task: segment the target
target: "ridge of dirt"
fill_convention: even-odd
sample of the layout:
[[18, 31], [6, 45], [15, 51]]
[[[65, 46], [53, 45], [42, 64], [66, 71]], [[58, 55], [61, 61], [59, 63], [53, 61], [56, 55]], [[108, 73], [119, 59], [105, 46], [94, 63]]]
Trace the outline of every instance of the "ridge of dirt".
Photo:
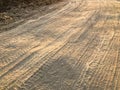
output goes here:
[[[56, 2], [51, 5], [47, 3], [45, 5], [43, 4], [39, 5], [38, 3], [38, 5], [34, 3], [29, 3], [28, 5], [24, 3], [21, 4], [17, 6], [13, 6], [9, 7], [10, 9], [6, 10], [8, 9], [2, 10], [0, 8], [0, 33], [4, 31], [10, 30], [10, 29], [15, 27], [23, 23], [27, 20], [33, 18], [38, 18], [36, 17], [41, 16], [51, 12], [61, 7], [62, 7], [63, 4], [55, 5], [57, 4]], [[63, 2], [58, 2], [61, 3]]]

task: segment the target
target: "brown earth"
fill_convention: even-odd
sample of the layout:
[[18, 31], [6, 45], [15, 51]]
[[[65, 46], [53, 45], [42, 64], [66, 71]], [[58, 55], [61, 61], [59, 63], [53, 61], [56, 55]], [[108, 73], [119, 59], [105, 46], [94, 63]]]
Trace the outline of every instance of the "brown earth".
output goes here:
[[[19, 25], [16, 27], [4, 32], [0, 33], [0, 90], [120, 90], [120, 5], [119, 1], [115, 0], [69, 0], [69, 1], [56, 4], [57, 6], [60, 5], [62, 6], [42, 16], [36, 15], [36, 18], [32, 18]], [[52, 4], [49, 8], [50, 9], [55, 7]]]
[[60, 6], [60, 5], [50, 9], [49, 8], [51, 4], [52, 4], [54, 7], [56, 2], [63, 1], [61, 0], [1, 0], [0, 3], [0, 32], [2, 32], [11, 29], [9, 28], [13, 28], [15, 26], [19, 25], [19, 24], [24, 22], [25, 20], [30, 18], [34, 16], [39, 13], [39, 17], [41, 14], [41, 16], [54, 10], [55, 9], [59, 8]]
[[0, 12], [2, 12], [8, 9], [11, 9], [13, 6], [18, 7], [16, 6], [22, 7], [20, 6], [25, 7], [29, 5], [34, 5], [32, 6], [41, 5], [48, 5], [59, 1], [61, 0], [1, 0], [0, 3]]

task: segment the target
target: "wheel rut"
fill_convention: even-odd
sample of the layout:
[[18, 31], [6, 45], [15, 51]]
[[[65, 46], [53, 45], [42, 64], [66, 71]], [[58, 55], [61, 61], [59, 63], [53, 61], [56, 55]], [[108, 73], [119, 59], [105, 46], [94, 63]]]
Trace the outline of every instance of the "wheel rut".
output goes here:
[[118, 1], [112, 0], [113, 1], [104, 0], [106, 1], [98, 0], [71, 0], [66, 3], [63, 8], [54, 11], [43, 16], [33, 20], [29, 20], [23, 24], [9, 31], [0, 34], [0, 89], [3, 90], [119, 90], [120, 80], [119, 81], [120, 75], [120, 71], [119, 66], [120, 68], [119, 60], [120, 52], [119, 47], [120, 43], [119, 20], [119, 16], [120, 10]]

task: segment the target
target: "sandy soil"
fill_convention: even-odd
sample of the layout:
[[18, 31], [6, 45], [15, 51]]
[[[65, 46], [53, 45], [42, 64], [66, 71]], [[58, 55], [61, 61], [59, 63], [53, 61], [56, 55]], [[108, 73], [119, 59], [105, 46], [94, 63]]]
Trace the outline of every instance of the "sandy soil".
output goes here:
[[40, 16], [37, 14], [38, 17], [33, 19], [33, 18], [30, 19], [16, 27], [6, 32], [0, 33], [0, 90], [120, 90], [120, 30], [120, 5], [119, 1], [113, 0], [70, 0], [66, 3], [68, 4], [62, 3], [64, 5], [58, 9], [56, 9], [46, 15]]

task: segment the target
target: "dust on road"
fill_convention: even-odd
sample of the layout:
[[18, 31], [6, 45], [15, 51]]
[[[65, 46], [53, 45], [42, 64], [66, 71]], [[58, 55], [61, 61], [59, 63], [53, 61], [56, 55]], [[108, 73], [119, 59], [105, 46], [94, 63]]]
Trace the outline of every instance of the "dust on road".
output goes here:
[[9, 31], [4, 32], [0, 34], [0, 89], [3, 90], [120, 90], [120, 61], [119, 63], [120, 57], [120, 24], [120, 3], [114, 0], [108, 1], [110, 0], [69, 0], [65, 6], [60, 9], [56, 11], [56, 10], [43, 16], [36, 19], [31, 19], [24, 23]]

